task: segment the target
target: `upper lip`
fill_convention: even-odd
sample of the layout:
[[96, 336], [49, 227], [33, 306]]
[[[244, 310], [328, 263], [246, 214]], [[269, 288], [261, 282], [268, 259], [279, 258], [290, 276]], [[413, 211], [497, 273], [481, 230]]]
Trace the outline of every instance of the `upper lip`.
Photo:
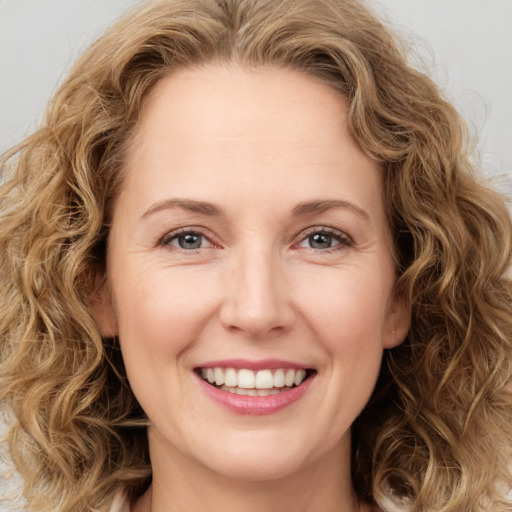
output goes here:
[[286, 368], [295, 369], [307, 369], [312, 367], [309, 365], [287, 360], [275, 359], [263, 359], [259, 360], [243, 359], [227, 359], [221, 360], [209, 361], [196, 365], [196, 368], [226, 368], [247, 369], [257, 371], [257, 370]]

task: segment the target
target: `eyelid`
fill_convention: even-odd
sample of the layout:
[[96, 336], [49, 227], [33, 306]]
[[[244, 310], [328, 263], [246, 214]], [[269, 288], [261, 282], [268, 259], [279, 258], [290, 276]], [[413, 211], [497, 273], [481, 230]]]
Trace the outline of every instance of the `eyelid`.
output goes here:
[[[184, 226], [172, 230], [166, 233], [159, 238], [157, 245], [160, 247], [172, 247], [178, 250], [181, 249], [170, 245], [170, 242], [180, 236], [191, 234], [195, 234], [203, 236], [211, 245], [209, 248], [213, 247], [217, 248], [221, 246], [213, 240], [211, 235], [207, 229], [197, 226]], [[186, 250], [186, 252], [190, 252], [193, 250]]]
[[[202, 235], [211, 245], [210, 247], [219, 248], [222, 246], [214, 240], [214, 238], [208, 230], [199, 226], [183, 226], [167, 232], [158, 239], [157, 245], [160, 247], [171, 247], [170, 242], [181, 235], [192, 234]], [[346, 233], [338, 229], [326, 226], [319, 225], [310, 227], [300, 232], [295, 238], [293, 245], [295, 247], [300, 243], [304, 241], [311, 235], [323, 233], [334, 237], [338, 240], [341, 247], [349, 247], [354, 244], [352, 238]], [[337, 246], [333, 246], [330, 250], [336, 250]], [[325, 249], [321, 252], [328, 252], [330, 249]], [[310, 248], [316, 251], [319, 249]]]
[[[349, 247], [353, 245], [353, 240], [348, 234], [341, 230], [326, 226], [319, 225], [317, 226], [313, 226], [302, 231], [296, 238], [297, 241], [292, 245], [296, 246], [312, 235], [321, 233], [329, 235], [335, 237], [339, 242], [341, 247]], [[339, 246], [334, 246], [334, 247], [322, 250], [322, 252], [327, 252], [330, 250], [335, 250]], [[319, 250], [311, 248], [313, 250]]]

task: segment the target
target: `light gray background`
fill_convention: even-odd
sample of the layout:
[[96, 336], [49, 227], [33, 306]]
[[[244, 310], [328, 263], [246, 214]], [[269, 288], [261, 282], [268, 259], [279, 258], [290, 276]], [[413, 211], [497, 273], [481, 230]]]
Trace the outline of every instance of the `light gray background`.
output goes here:
[[[480, 138], [478, 156], [486, 175], [506, 175], [499, 188], [508, 193], [512, 189], [507, 183], [512, 177], [512, 0], [369, 0], [414, 47], [420, 56], [415, 60], [417, 67], [429, 73], [447, 92], [448, 96], [465, 116], [473, 134]], [[134, 5], [139, 4], [141, 0], [0, 0], [0, 151], [6, 150], [34, 128], [43, 111], [46, 102], [80, 52], [115, 19]], [[16, 487], [16, 480], [7, 485], [8, 469], [0, 464], [0, 495]], [[0, 503], [0, 512], [12, 511], [14, 507]]]
[[[428, 71], [448, 93], [451, 99], [463, 113], [473, 132], [480, 137], [480, 158], [487, 174], [512, 173], [512, 0], [369, 0], [369, 4], [374, 4], [407, 39], [412, 40], [421, 57], [420, 67]], [[138, 4], [141, 0], [0, 0], [0, 151], [7, 149], [32, 130], [41, 115], [47, 100], [80, 52], [121, 13]]]

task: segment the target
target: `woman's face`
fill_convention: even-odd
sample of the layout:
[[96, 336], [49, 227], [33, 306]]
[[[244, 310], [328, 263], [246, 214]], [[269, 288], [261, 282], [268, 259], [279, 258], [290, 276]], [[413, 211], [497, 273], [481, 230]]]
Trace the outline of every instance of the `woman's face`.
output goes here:
[[149, 434], [153, 464], [165, 466], [170, 460], [237, 478], [256, 479], [277, 478], [321, 464], [324, 469], [350, 460], [350, 426], [372, 393], [379, 371], [383, 349], [401, 343], [408, 327], [408, 309], [393, 295], [394, 267], [382, 195], [381, 171], [358, 147], [347, 131], [347, 102], [320, 81], [296, 71], [272, 68], [246, 69], [235, 66], [211, 65], [177, 72], [159, 82], [150, 95], [126, 161], [126, 179], [115, 206], [108, 255], [108, 290], [104, 293], [97, 317], [104, 335], [118, 334], [130, 385], [152, 423]]

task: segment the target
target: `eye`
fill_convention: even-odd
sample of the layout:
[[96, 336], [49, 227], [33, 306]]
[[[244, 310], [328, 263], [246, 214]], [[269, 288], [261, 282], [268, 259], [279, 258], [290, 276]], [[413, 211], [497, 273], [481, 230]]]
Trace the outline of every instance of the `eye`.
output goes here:
[[178, 248], [186, 251], [189, 250], [195, 250], [214, 246], [205, 236], [205, 235], [198, 231], [185, 229], [180, 229], [179, 231], [175, 231], [168, 234], [163, 237], [160, 243], [163, 246], [169, 246]]
[[350, 238], [342, 232], [328, 228], [314, 228], [304, 234], [302, 239], [298, 246], [317, 250], [326, 250], [350, 246], [351, 242]]

